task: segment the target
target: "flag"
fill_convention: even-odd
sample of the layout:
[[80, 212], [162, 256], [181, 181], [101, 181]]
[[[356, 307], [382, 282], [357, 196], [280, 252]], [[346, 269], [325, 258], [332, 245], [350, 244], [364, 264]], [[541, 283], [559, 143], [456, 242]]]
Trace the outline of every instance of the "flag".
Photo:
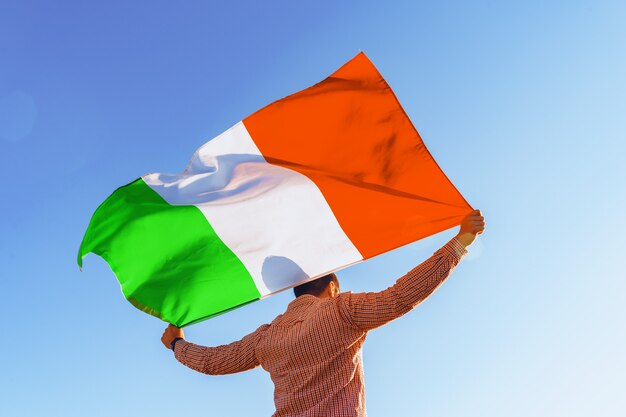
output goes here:
[[363, 53], [359, 54], [322, 82], [275, 102], [249, 116], [199, 148], [182, 174], [150, 173], [118, 189], [101, 204], [92, 217], [79, 250], [78, 264], [89, 251], [104, 258], [118, 278], [125, 297], [139, 309], [180, 327], [195, 323], [457, 225], [472, 209], [436, 163], [386, 81]]

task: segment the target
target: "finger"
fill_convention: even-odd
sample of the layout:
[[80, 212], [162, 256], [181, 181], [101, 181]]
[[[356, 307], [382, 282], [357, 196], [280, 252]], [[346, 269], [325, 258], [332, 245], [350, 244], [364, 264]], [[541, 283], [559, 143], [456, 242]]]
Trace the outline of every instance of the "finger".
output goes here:
[[467, 220], [472, 220], [483, 219], [484, 221], [484, 217], [480, 215], [471, 215], [467, 217]]

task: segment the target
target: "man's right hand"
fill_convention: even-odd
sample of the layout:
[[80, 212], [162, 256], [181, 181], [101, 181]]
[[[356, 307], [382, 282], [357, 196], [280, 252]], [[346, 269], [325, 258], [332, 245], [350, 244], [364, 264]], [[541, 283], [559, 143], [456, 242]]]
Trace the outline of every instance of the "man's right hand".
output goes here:
[[485, 226], [485, 222], [484, 218], [479, 210], [474, 210], [464, 218], [461, 223], [459, 232], [456, 237], [463, 246], [466, 247], [472, 244], [476, 237], [476, 235], [483, 233]]
[[169, 349], [172, 342], [175, 338], [180, 338], [184, 339], [184, 333], [182, 329], [169, 324], [162, 335], [161, 340], [164, 346]]

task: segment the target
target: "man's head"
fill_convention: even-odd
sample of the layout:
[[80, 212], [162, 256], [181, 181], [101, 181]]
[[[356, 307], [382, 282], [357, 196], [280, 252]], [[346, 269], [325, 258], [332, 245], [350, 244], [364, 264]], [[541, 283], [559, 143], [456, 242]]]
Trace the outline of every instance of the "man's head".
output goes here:
[[340, 289], [339, 282], [335, 274], [331, 273], [293, 288], [295, 296], [298, 297], [305, 294], [313, 295], [319, 298], [333, 298], [339, 295]]

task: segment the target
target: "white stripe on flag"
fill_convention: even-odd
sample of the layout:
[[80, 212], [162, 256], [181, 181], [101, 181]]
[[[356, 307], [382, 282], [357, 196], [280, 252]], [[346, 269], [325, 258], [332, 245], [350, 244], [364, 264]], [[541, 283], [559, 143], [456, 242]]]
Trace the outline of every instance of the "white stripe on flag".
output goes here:
[[265, 296], [362, 260], [362, 256], [343, 231], [317, 186], [305, 176], [292, 170], [267, 163], [254, 143], [243, 123], [239, 123], [198, 149], [184, 172], [178, 175], [150, 174], [143, 177], [146, 183], [172, 205], [197, 205], [223, 242], [236, 254], [250, 272], [261, 295]]

